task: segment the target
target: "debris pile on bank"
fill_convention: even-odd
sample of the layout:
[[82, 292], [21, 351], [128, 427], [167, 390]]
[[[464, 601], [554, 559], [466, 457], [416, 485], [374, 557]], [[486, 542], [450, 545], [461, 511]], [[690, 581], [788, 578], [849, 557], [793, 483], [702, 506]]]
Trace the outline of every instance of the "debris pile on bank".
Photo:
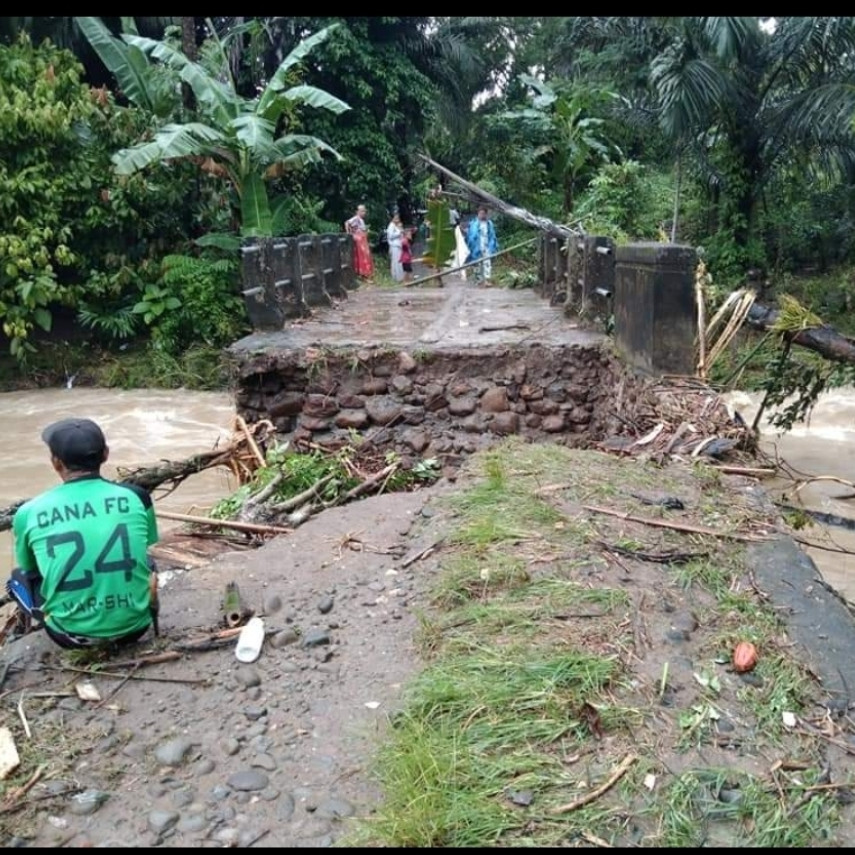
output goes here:
[[738, 413], [730, 408], [720, 393], [702, 381], [688, 378], [649, 382], [643, 390], [625, 398], [624, 380], [619, 384], [616, 393], [614, 413], [625, 428], [621, 435], [608, 437], [599, 446], [605, 450], [630, 455], [643, 455], [657, 463], [663, 464], [670, 458], [704, 458], [719, 461], [726, 459], [739, 463], [752, 462], [757, 450], [757, 437]]

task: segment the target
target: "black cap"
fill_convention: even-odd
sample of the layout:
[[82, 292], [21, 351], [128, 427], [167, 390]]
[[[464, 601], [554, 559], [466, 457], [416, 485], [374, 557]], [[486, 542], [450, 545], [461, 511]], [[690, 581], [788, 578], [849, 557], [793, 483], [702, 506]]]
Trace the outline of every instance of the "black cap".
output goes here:
[[49, 448], [52, 454], [70, 469], [97, 471], [103, 462], [106, 449], [106, 440], [100, 427], [93, 420], [72, 418], [58, 421], [45, 428], [42, 434], [42, 438]]

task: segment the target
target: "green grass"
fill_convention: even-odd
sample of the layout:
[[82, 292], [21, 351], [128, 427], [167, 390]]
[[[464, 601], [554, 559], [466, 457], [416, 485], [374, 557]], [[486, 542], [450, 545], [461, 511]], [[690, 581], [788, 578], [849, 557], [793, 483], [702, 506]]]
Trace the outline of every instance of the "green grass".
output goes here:
[[712, 768], [685, 771], [670, 783], [666, 791], [663, 804], [657, 809], [662, 829], [661, 844], [666, 847], [687, 848], [745, 845], [754, 848], [804, 848], [829, 838], [837, 813], [833, 795], [828, 792], [808, 790], [816, 778], [816, 770], [800, 774], [782, 782], [779, 789], [769, 781], [733, 770]]

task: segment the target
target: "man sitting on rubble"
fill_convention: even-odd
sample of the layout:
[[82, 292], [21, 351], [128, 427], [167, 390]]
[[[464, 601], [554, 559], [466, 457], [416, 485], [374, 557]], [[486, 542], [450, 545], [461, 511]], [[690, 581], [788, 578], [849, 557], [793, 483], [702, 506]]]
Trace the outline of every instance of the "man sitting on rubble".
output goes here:
[[110, 454], [102, 429], [92, 420], [71, 418], [49, 425], [41, 435], [50, 450], [51, 462], [62, 483], [23, 504], [15, 514], [13, 525], [16, 565], [5, 588], [18, 607], [18, 631], [27, 632], [43, 625], [48, 636], [64, 649], [124, 644], [138, 640], [153, 624], [157, 632], [157, 578], [154, 565], [147, 556], [147, 548], [159, 540], [151, 495], [141, 488], [104, 479], [99, 470]]

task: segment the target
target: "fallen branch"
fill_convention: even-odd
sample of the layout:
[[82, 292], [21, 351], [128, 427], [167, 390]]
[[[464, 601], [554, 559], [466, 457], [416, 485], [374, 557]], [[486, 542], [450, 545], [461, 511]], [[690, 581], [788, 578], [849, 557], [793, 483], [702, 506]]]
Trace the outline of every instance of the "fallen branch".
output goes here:
[[743, 475], [760, 477], [773, 476], [776, 474], [776, 470], [771, 468], [764, 468], [746, 467], [731, 465], [714, 465], [714, 468], [727, 474]]
[[291, 528], [229, 520], [222, 520], [159, 510], [156, 514], [160, 517], [200, 525], [229, 528], [250, 533], [267, 534], [287, 534], [292, 532]]
[[438, 547], [444, 542], [444, 538], [441, 538], [423, 549], [403, 560], [400, 566], [401, 569], [405, 569], [413, 564], [417, 561], [429, 556]]
[[330, 473], [319, 480], [302, 492], [285, 501], [270, 506], [272, 511], [279, 513], [286, 513], [295, 509], [308, 502], [318, 494], [321, 489], [335, 477], [335, 473]]
[[[204, 684], [209, 682], [209, 678], [184, 678], [153, 676], [149, 676], [132, 673], [119, 673], [97, 669], [90, 669], [72, 666], [53, 667], [51, 670], [66, 671], [88, 675], [94, 677], [101, 677], [115, 679], [128, 679], [139, 681], [190, 684]], [[32, 693], [29, 697], [38, 697], [40, 693]], [[179, 656], [171, 656], [169, 661], [179, 658]]]
[[333, 504], [342, 504], [358, 497], [374, 488], [378, 483], [387, 479], [399, 468], [400, 463], [393, 463], [373, 475], [349, 491]]
[[46, 768], [46, 765], [40, 765], [36, 770], [28, 781], [22, 786], [10, 791], [0, 806], [0, 813], [10, 812], [19, 808], [22, 804], [23, 797], [41, 778]]
[[244, 419], [240, 415], [236, 415], [236, 422], [243, 434], [249, 447], [260, 467], [266, 466], [266, 461]]
[[656, 553], [633, 550], [599, 541], [595, 541], [596, 545], [610, 552], [643, 561], [667, 564], [675, 564], [686, 563], [694, 559], [706, 557], [709, 553], [703, 552], [679, 552], [675, 551]]
[[748, 542], [768, 542], [771, 538], [763, 536], [751, 535], [733, 532], [723, 532], [704, 526], [673, 522], [642, 517], [611, 509], [584, 505], [584, 509], [589, 511], [619, 518], [627, 521], [636, 522], [654, 527], [665, 528], [690, 533], [700, 534], [720, 538]]
[[563, 814], [577, 809], [597, 799], [609, 790], [627, 772], [630, 767], [639, 757], [634, 754], [628, 754], [607, 781], [584, 796], [570, 803], [560, 806], [551, 809], [550, 813], [555, 814]]

